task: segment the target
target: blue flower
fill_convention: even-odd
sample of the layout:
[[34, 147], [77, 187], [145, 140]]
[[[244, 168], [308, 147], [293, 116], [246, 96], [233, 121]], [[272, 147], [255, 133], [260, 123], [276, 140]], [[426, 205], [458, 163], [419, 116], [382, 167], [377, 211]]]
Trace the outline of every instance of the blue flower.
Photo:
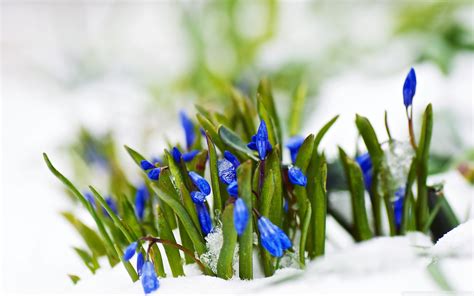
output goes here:
[[300, 168], [299, 168], [295, 166], [289, 166], [288, 171], [288, 175], [289, 179], [292, 184], [301, 186], [306, 187], [307, 183], [307, 178], [303, 173]]
[[225, 159], [230, 162], [231, 162], [235, 170], [236, 169], [237, 169], [240, 164], [240, 163], [237, 157], [230, 152], [226, 150], [225, 152], [224, 150], [224, 159]]
[[193, 122], [189, 118], [184, 111], [181, 111], [180, 114], [181, 123], [185, 133], [186, 142], [186, 146], [188, 150], [191, 148], [194, 142], [195, 138], [195, 131]]
[[204, 235], [205, 236], [211, 232], [212, 228], [212, 221], [205, 203], [197, 203], [196, 206], [198, 217], [198, 219], [200, 223], [201, 229]]
[[203, 193], [207, 196], [208, 195], [211, 193], [211, 189], [209, 183], [201, 176], [195, 172], [192, 171], [188, 173], [194, 185]]
[[190, 194], [192, 199], [195, 204], [202, 203], [204, 203], [206, 199], [206, 195], [200, 191], [192, 191]]
[[302, 136], [296, 135], [298, 136], [294, 136], [287, 140], [287, 142], [286, 146], [290, 151], [292, 163], [295, 163], [296, 161], [297, 154], [300, 148], [304, 141], [304, 139]]
[[[110, 209], [114, 212], [115, 215], [118, 215], [118, 210], [116, 202], [114, 201], [112, 197], [109, 196], [105, 198], [105, 200]], [[106, 210], [107, 209], [103, 208], [103, 212], [106, 216], [110, 217], [110, 216]]]
[[137, 217], [139, 220], [143, 220], [144, 216], [146, 201], [147, 201], [149, 197], [149, 193], [147, 188], [145, 184], [141, 184], [137, 189], [135, 196], [135, 213]]
[[133, 257], [136, 252], [136, 251], [138, 244], [137, 242], [133, 242], [128, 246], [124, 252], [123, 259], [124, 261], [128, 261]]
[[234, 226], [238, 235], [240, 236], [244, 231], [247, 225], [249, 218], [249, 212], [245, 203], [243, 199], [241, 198], [237, 198], [235, 202], [233, 214], [234, 222]]
[[281, 257], [284, 251], [290, 248], [292, 244], [287, 235], [278, 227], [271, 222], [267, 218], [262, 216], [258, 221], [258, 227], [260, 234], [261, 244], [272, 256], [277, 257]]
[[139, 252], [137, 257], [137, 261], [136, 266], [137, 264], [137, 270], [138, 276], [141, 276], [142, 272], [142, 270], [144, 262], [144, 257], [142, 253], [143, 252]]
[[172, 151], [172, 155], [175, 162], [178, 164], [180, 163], [182, 156], [181, 152], [180, 151], [177, 147], [173, 147]]
[[237, 197], [238, 195], [238, 184], [236, 180], [235, 180], [227, 186], [227, 191], [229, 195], [233, 197]]
[[398, 229], [400, 227], [403, 213], [403, 204], [405, 193], [405, 189], [404, 187], [400, 187], [395, 193], [395, 199], [392, 203], [394, 212], [395, 223]]
[[252, 135], [251, 141], [247, 146], [251, 149], [258, 152], [260, 159], [263, 160], [272, 149], [272, 145], [270, 143], [268, 139], [268, 133], [265, 121], [261, 120], [257, 133], [253, 136]]
[[155, 291], [159, 288], [159, 281], [155, 271], [154, 266], [152, 262], [147, 260], [143, 265], [142, 270], [141, 281], [145, 294], [147, 294], [151, 293]]
[[364, 153], [356, 158], [356, 161], [361, 169], [363, 174], [364, 181], [365, 187], [367, 191], [370, 191], [371, 186], [372, 182], [372, 164], [370, 156], [368, 153]]
[[155, 168], [155, 165], [150, 162], [147, 160], [142, 160], [140, 163], [141, 168], [146, 171], [147, 170], [149, 170]]
[[160, 178], [159, 177], [161, 170], [160, 168], [155, 168], [153, 169], [149, 171], [148, 170], [147, 176], [148, 174], [149, 179], [156, 181]]
[[231, 162], [226, 159], [224, 159], [218, 161], [218, 174], [220, 179], [223, 183], [228, 185], [237, 179], [236, 172], [236, 170], [234, 166]]
[[415, 70], [411, 68], [405, 80], [403, 87], [403, 94], [404, 104], [407, 109], [410, 105], [412, 105], [413, 98], [415, 94], [416, 90], [416, 83], [417, 85]]
[[196, 155], [201, 151], [198, 150], [192, 150], [192, 151], [185, 153], [182, 154], [182, 158], [185, 162], [189, 162], [193, 160]]

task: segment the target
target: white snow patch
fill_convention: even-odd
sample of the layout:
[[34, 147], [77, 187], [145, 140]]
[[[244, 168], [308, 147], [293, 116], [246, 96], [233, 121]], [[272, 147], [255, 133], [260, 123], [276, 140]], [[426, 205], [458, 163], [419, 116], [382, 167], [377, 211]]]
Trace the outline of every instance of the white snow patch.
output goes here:
[[473, 253], [473, 230], [474, 220], [469, 220], [455, 228], [441, 237], [431, 249], [433, 256], [438, 257], [472, 257]]

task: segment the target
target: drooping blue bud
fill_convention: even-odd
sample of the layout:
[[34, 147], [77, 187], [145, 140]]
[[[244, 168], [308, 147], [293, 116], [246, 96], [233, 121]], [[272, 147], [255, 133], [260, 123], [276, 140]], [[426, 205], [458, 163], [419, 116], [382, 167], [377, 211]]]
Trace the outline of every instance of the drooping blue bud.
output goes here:
[[155, 181], [159, 179], [159, 177], [161, 170], [160, 168], [155, 168], [153, 169], [149, 170], [147, 174], [149, 178], [150, 179]]
[[196, 155], [201, 151], [198, 150], [192, 150], [192, 151], [185, 153], [182, 154], [182, 158], [185, 162], [189, 162], [193, 160]]
[[227, 186], [227, 191], [229, 195], [233, 197], [237, 197], [238, 195], [238, 184], [236, 180], [235, 180]]
[[159, 288], [159, 281], [157, 276], [155, 270], [154, 266], [152, 262], [147, 260], [143, 265], [142, 270], [141, 282], [144, 290], [145, 294], [149, 294], [155, 291]]
[[143, 220], [144, 216], [146, 201], [147, 201], [149, 197], [149, 193], [147, 188], [145, 184], [141, 184], [137, 189], [135, 196], [135, 213], [137, 217], [140, 221]]
[[180, 114], [181, 123], [185, 133], [186, 143], [187, 150], [190, 150], [194, 142], [195, 138], [195, 131], [193, 122], [189, 118], [184, 111], [181, 111]]
[[224, 158], [230, 162], [231, 162], [235, 170], [236, 169], [239, 167], [240, 163], [237, 157], [230, 152], [226, 150], [225, 152], [224, 150]]
[[403, 87], [403, 94], [404, 104], [407, 109], [410, 105], [412, 105], [413, 98], [415, 94], [416, 90], [416, 86], [417, 84], [415, 70], [411, 68], [405, 80]]
[[241, 236], [244, 231], [247, 225], [249, 218], [249, 212], [246, 205], [244, 200], [241, 198], [237, 198], [235, 202], [233, 213], [234, 222], [234, 226], [238, 235]]
[[362, 173], [363, 173], [364, 183], [366, 190], [370, 192], [370, 190], [372, 183], [372, 162], [369, 153], [364, 153], [356, 158], [356, 161], [361, 169]]
[[147, 170], [149, 170], [155, 168], [155, 166], [150, 162], [146, 160], [142, 160], [140, 163], [141, 168], [146, 171]]
[[137, 270], [138, 276], [141, 276], [142, 272], [142, 270], [144, 262], [144, 257], [142, 253], [143, 252], [139, 252], [137, 258]]
[[211, 193], [211, 189], [209, 183], [201, 176], [195, 172], [193, 171], [192, 171], [188, 173], [194, 185], [203, 193], [207, 196], [208, 195]]
[[256, 134], [252, 136], [251, 141], [247, 146], [251, 149], [257, 151], [261, 160], [263, 160], [272, 149], [272, 146], [269, 141], [268, 137], [268, 133], [265, 121], [261, 120], [259, 127]]
[[287, 236], [284, 232], [265, 217], [261, 216], [259, 219], [257, 224], [260, 233], [260, 237], [262, 245], [272, 256], [277, 257], [281, 257], [284, 251], [292, 246], [291, 242]]
[[128, 246], [127, 247], [124, 252], [123, 259], [124, 261], [128, 261], [133, 257], [136, 252], [136, 251], [138, 244], [137, 242], [133, 242]]
[[296, 161], [297, 154], [300, 148], [304, 141], [304, 138], [301, 136], [297, 135], [290, 138], [287, 141], [286, 147], [289, 149], [291, 157], [292, 163], [295, 163]]
[[197, 203], [199, 204], [195, 204], [197, 212], [199, 222], [200, 222], [201, 229], [205, 237], [206, 236], [212, 231], [212, 221], [205, 203]]
[[182, 155], [180, 151], [177, 147], [173, 147], [172, 152], [172, 156], [175, 162], [178, 164], [182, 161], [181, 160]]
[[195, 204], [202, 203], [204, 203], [206, 199], [206, 195], [200, 191], [192, 191], [190, 194], [192, 199]]
[[305, 187], [307, 184], [307, 178], [303, 173], [300, 168], [299, 168], [295, 166], [289, 166], [288, 171], [288, 175], [289, 179], [292, 184], [301, 186]]
[[235, 168], [231, 162], [226, 159], [224, 159], [218, 161], [218, 174], [221, 181], [227, 185], [233, 182], [237, 177]]

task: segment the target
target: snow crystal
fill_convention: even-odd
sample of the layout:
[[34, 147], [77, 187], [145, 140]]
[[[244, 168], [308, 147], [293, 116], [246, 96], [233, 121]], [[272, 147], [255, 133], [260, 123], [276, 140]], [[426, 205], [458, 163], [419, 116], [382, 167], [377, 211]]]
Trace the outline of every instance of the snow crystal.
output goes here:
[[[223, 236], [222, 227], [219, 225], [212, 230], [212, 232], [207, 235], [205, 239], [206, 243], [207, 252], [206, 252], [200, 256], [200, 260], [205, 264], [215, 273], [217, 273], [217, 265], [221, 248], [223, 244]], [[233, 262], [233, 266], [234, 274], [238, 273], [238, 246], [237, 244], [234, 253]]]
[[395, 193], [399, 188], [405, 184], [407, 178], [414, 153], [413, 149], [409, 142], [394, 141], [390, 144], [384, 145], [382, 147], [384, 151], [385, 159], [387, 167], [390, 173], [390, 190]]

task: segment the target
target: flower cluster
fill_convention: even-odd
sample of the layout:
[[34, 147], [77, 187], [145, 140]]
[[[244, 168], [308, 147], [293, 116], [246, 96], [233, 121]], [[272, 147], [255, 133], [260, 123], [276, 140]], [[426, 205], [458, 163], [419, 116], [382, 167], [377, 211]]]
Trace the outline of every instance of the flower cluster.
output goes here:
[[[140, 276], [143, 289], [146, 295], [155, 291], [159, 288], [159, 282], [158, 277], [156, 273], [154, 265], [147, 257], [146, 261], [143, 254], [140, 250], [137, 256], [137, 262], [136, 264], [139, 277]], [[124, 250], [123, 260], [127, 262], [134, 256], [137, 251], [138, 246], [138, 242], [133, 242]]]

